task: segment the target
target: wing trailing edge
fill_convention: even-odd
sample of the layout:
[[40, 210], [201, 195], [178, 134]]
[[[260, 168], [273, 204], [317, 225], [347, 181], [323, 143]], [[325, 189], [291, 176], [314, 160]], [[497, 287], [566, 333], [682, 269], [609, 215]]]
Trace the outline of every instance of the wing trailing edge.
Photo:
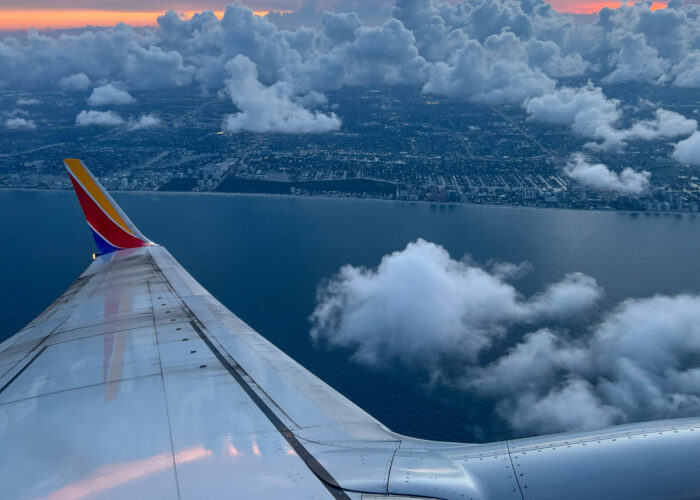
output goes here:
[[136, 248], [153, 245], [151, 241], [143, 235], [85, 165], [79, 159], [65, 159], [64, 161], [72, 183], [87, 222], [91, 229], [98, 249], [98, 254], [105, 254], [128, 248]]

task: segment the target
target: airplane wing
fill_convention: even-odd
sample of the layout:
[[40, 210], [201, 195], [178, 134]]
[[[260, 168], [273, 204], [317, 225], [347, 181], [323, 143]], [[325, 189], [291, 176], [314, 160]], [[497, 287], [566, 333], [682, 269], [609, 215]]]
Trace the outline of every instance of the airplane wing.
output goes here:
[[700, 498], [700, 419], [689, 419], [635, 424], [586, 433], [557, 435], [485, 444], [443, 443], [414, 439], [391, 432], [372, 417], [290, 358], [218, 302], [179, 265], [166, 249], [143, 236], [80, 160], [64, 161], [99, 250], [88, 268], [55, 302], [25, 328], [0, 345], [0, 499], [155, 498], [337, 498], [344, 499], [413, 498], [506, 499], [575, 498]]

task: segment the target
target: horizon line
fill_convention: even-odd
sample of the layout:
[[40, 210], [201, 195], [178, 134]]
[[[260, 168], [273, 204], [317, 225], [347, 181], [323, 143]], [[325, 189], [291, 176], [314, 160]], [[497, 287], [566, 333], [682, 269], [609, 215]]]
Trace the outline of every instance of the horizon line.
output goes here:
[[[0, 32], [26, 31], [33, 29], [44, 31], [98, 27], [112, 27], [118, 24], [123, 23], [133, 27], [157, 27], [157, 18], [163, 15], [168, 11], [126, 11], [99, 9], [61, 9], [39, 8], [0, 8]], [[603, 1], [582, 2], [575, 7], [564, 7], [561, 1], [548, 2], [560, 14], [591, 15], [599, 13], [603, 8], [607, 7], [615, 9], [624, 5], [630, 5], [635, 2], [621, 2], [613, 0], [601, 0]], [[190, 19], [194, 14], [209, 11], [213, 11], [217, 18], [221, 19], [224, 14], [223, 10], [202, 9], [177, 12], [185, 19]], [[263, 17], [272, 12], [288, 14], [294, 11], [282, 10], [252, 10], [256, 16]], [[666, 8], [666, 2], [653, 1], [651, 10]], [[556, 4], [560, 4], [559, 9]]]

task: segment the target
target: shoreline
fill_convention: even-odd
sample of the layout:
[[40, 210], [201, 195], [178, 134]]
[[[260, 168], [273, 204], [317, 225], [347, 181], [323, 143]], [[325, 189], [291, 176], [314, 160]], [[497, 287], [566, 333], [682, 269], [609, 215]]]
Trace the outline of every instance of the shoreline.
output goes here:
[[[119, 190], [110, 192], [111, 195], [166, 195], [171, 196], [176, 195], [203, 196], [238, 197], [249, 197], [306, 200], [328, 200], [344, 202], [373, 202], [402, 204], [425, 205], [440, 207], [478, 207], [527, 210], [564, 211], [592, 213], [613, 213], [629, 215], [640, 215], [655, 216], [668, 215], [681, 216], [685, 215], [694, 217], [700, 213], [677, 211], [656, 211], [634, 210], [604, 209], [595, 208], [593, 209], [539, 206], [511, 205], [503, 205], [487, 203], [455, 202], [439, 202], [420, 200], [397, 200], [393, 199], [342, 197], [335, 196], [278, 194], [272, 193], [247, 193], [202, 191], [198, 192], [188, 191], [136, 191]], [[27, 192], [58, 193], [72, 193], [69, 189], [62, 190], [52, 189], [10, 187], [0, 187], [0, 192], [6, 191]]]

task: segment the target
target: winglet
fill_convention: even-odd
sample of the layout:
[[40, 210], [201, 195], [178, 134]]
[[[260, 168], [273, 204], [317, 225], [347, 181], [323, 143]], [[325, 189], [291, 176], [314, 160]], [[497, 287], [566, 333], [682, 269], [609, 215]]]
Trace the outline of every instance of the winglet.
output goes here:
[[91, 229], [100, 254], [104, 254], [127, 248], [135, 248], [153, 245], [136, 227], [88, 169], [77, 159], [65, 159], [64, 162], [66, 166], [73, 186], [88, 224]]

